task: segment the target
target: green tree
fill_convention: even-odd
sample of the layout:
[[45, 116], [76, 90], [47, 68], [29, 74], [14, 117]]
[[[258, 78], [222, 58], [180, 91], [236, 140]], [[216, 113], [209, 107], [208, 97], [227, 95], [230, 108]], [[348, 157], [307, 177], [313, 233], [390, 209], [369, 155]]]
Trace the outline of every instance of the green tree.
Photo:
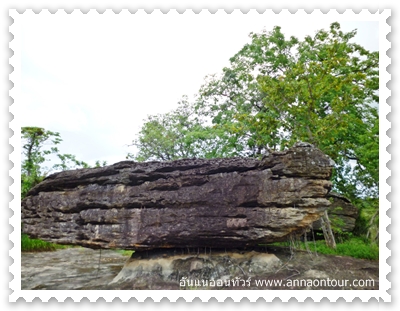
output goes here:
[[182, 158], [191, 158], [196, 157], [207, 158], [211, 158], [228, 156], [232, 154], [232, 149], [227, 148], [228, 144], [224, 143], [224, 133], [206, 125], [206, 121], [196, 111], [194, 105], [190, 104], [185, 96], [179, 103], [178, 108], [171, 112], [164, 114], [150, 115], [145, 121], [140, 131], [137, 139], [133, 140], [132, 145], [137, 147], [138, 151], [136, 155], [128, 154], [127, 158], [132, 158], [138, 161], [158, 160], [167, 161]]
[[279, 27], [257, 34], [251, 33], [249, 43], [230, 59], [230, 65], [222, 70], [221, 74], [207, 76], [194, 103], [186, 104], [170, 114], [149, 116], [134, 144], [139, 150], [136, 160], [170, 160], [185, 157], [261, 156], [267, 150], [282, 150], [289, 147], [296, 141], [305, 141], [313, 144], [331, 157], [336, 163], [333, 179], [334, 189], [362, 208], [361, 216], [367, 235], [377, 237], [378, 210], [379, 160], [379, 54], [368, 50], [352, 41], [357, 30], [346, 33], [341, 30], [339, 23], [333, 23], [328, 30], [319, 30], [313, 35], [300, 40], [294, 37], [286, 38]]
[[378, 88], [379, 84], [378, 53], [368, 51], [361, 46], [351, 42], [357, 31], [347, 33], [341, 32], [339, 23], [333, 23], [328, 31], [320, 30], [313, 37], [307, 36], [301, 41], [293, 37], [286, 39], [280, 28], [276, 27], [270, 32], [250, 35], [252, 41], [243, 47], [230, 61], [230, 67], [224, 68], [221, 76], [209, 76], [205, 84], [201, 87], [199, 100], [197, 106], [199, 112], [210, 117], [215, 128], [225, 133], [236, 134], [237, 140], [231, 140], [232, 147], [242, 151], [243, 156], [256, 156], [268, 149], [284, 149], [298, 141], [310, 142], [330, 156], [336, 163], [334, 185], [337, 191], [353, 199], [362, 196], [376, 197], [378, 193], [378, 138], [379, 134], [378, 113]]
[[61, 142], [61, 139], [59, 133], [50, 131], [37, 127], [22, 127], [21, 131], [22, 149], [21, 178], [21, 194], [23, 198], [29, 190], [43, 179], [46, 174], [43, 170], [42, 166], [48, 155], [58, 153], [57, 145]]
[[301, 40], [294, 37], [286, 38], [279, 27], [257, 34], [250, 34], [250, 42], [230, 59], [230, 66], [223, 69], [221, 75], [209, 75], [202, 86], [194, 103], [181, 105], [172, 113], [148, 117], [134, 145], [139, 149], [137, 160], [159, 159], [168, 160], [185, 157], [259, 156], [267, 150], [283, 150], [297, 141], [305, 141], [313, 144], [331, 157], [336, 163], [333, 180], [335, 190], [348, 197], [353, 201], [365, 197], [378, 198], [379, 159], [378, 155], [379, 133], [378, 89], [379, 85], [379, 52], [371, 52], [351, 41], [356, 34], [356, 30], [346, 33], [341, 30], [339, 23], [333, 23], [328, 30], [320, 30], [313, 36], [308, 36]]
[[[57, 146], [62, 142], [59, 132], [54, 132], [38, 127], [22, 127], [21, 130], [22, 152], [21, 175], [21, 197], [24, 198], [29, 190], [45, 178], [48, 173], [54, 170], [64, 170], [81, 167], [85, 168], [90, 166], [88, 164], [82, 161], [78, 161], [74, 155], [68, 154], [61, 154]], [[61, 163], [56, 163], [50, 169], [44, 165], [50, 155], [53, 155], [61, 161]]]

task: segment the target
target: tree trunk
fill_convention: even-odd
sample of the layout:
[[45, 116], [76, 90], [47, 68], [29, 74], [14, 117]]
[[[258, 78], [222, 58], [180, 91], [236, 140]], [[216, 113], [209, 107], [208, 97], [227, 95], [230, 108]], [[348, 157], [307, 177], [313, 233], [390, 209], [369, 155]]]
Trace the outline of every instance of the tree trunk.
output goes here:
[[326, 243], [330, 248], [336, 249], [336, 244], [335, 240], [331, 227], [330, 222], [327, 211], [325, 210], [322, 217], [321, 218], [321, 226], [324, 236]]

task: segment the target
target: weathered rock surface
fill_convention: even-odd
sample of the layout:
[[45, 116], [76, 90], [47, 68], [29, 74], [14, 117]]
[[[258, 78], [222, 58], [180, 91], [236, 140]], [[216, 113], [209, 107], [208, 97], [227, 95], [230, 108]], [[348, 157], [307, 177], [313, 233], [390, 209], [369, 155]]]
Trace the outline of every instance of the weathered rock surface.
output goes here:
[[[327, 197], [332, 202], [328, 209], [328, 213], [331, 224], [334, 229], [339, 229], [344, 232], [352, 232], [355, 227], [356, 220], [359, 214], [358, 208], [352, 204], [349, 199], [339, 194], [334, 192], [330, 192]], [[319, 219], [313, 223], [313, 230], [321, 230], [321, 224]]]
[[204, 287], [208, 289], [226, 287], [251, 286], [251, 279], [262, 273], [272, 273], [278, 270], [283, 264], [279, 258], [273, 254], [266, 253], [264, 248], [258, 248], [246, 251], [234, 250], [229, 251], [218, 249], [211, 250], [212, 249], [182, 249], [181, 253], [175, 250], [151, 251], [148, 256], [141, 252], [132, 254], [132, 257], [127, 261], [122, 269], [109, 285], [113, 287], [121, 287], [130, 286], [130, 289], [165, 288], [170, 288], [191, 289]]
[[330, 179], [333, 161], [319, 150], [308, 144], [300, 143], [283, 152], [274, 152], [264, 156], [262, 160], [250, 158], [215, 159], [187, 159], [168, 162], [157, 162], [137, 163], [130, 161], [121, 162], [107, 167], [66, 171], [54, 174], [32, 189], [22, 203], [23, 231], [31, 236], [62, 244], [76, 244], [92, 248], [116, 248], [140, 250], [187, 247], [236, 248], [286, 240], [289, 235], [302, 233], [331, 205], [326, 196], [331, 187]]
[[53, 290], [104, 289], [115, 277], [122, 269], [129, 256], [125, 256], [114, 250], [95, 250], [79, 247], [74, 247], [48, 252], [21, 252], [21, 290]]
[[[167, 252], [167, 256], [160, 250], [141, 253], [142, 257], [129, 258], [111, 250], [94, 250], [86, 248], [68, 248], [50, 252], [29, 253], [23, 252], [21, 256], [21, 290], [133, 290], [144, 289], [154, 290], [205, 289], [229, 290], [246, 289], [292, 289], [297, 290], [320, 289], [379, 290], [379, 261], [364, 260], [343, 256], [324, 255], [299, 251], [292, 252], [287, 248], [269, 247], [245, 251], [238, 250], [216, 251], [207, 249], [205, 254], [203, 249], [199, 255], [197, 249], [181, 250], [175, 254], [168, 255], [171, 250], [162, 250]], [[339, 281], [329, 286], [325, 283], [327, 279]], [[358, 287], [351, 286], [355, 280]], [[174, 256], [186, 256], [180, 259]], [[209, 266], [212, 262], [216, 266]], [[347, 280], [347, 285], [342, 281]], [[306, 284], [299, 283], [306, 281]]]
[[[379, 289], [379, 262], [370, 261], [341, 256], [330, 256], [303, 251], [292, 252], [287, 248], [268, 246], [244, 250], [218, 250], [208, 251], [192, 249], [179, 253], [172, 254], [170, 250], [153, 251], [146, 255], [134, 253], [124, 266], [120, 272], [106, 287], [112, 289], [170, 289], [203, 290], [222, 289], [226, 290], [241, 289], [330, 289], [354, 289], [353, 284], [363, 284], [359, 289]], [[329, 285], [326, 281], [336, 279]], [[351, 283], [358, 279], [362, 283]]]

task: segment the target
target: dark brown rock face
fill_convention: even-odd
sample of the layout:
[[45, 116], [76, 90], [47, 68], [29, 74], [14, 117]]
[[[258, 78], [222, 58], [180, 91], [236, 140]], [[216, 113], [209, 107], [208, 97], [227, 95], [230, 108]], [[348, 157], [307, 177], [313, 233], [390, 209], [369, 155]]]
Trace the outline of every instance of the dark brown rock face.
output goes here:
[[313, 223], [330, 204], [326, 196], [331, 187], [330, 179], [333, 161], [319, 150], [308, 144], [300, 143], [283, 152], [274, 152], [264, 156], [262, 160], [249, 158], [213, 159], [187, 159], [168, 162], [155, 162], [137, 163], [130, 161], [120, 162], [107, 167], [66, 171], [54, 174], [32, 189], [22, 203], [23, 231], [31, 236], [62, 244], [76, 244], [92, 248], [116, 248], [140, 250], [159, 248], [188, 247], [237, 248], [285, 240], [289, 235], [301, 233]]
[[[330, 192], [327, 197], [331, 202], [331, 204], [328, 209], [328, 213], [331, 224], [333, 229], [337, 231], [338, 230], [345, 232], [352, 232], [355, 227], [356, 220], [359, 214], [358, 208], [351, 203], [349, 199], [339, 194], [334, 192]], [[313, 230], [321, 230], [321, 224], [319, 219], [313, 225]]]

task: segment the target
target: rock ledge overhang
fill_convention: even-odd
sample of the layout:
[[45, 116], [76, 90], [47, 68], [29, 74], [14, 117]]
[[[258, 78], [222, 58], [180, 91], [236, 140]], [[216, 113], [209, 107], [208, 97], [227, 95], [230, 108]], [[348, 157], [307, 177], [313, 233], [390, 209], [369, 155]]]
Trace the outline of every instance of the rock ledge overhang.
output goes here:
[[331, 188], [330, 179], [334, 162], [318, 149], [307, 143], [298, 143], [286, 151], [269, 153], [260, 160], [252, 158], [188, 159], [166, 162], [149, 162], [139, 163], [131, 161], [120, 162], [106, 167], [65, 171], [51, 175], [31, 190], [22, 203], [23, 233], [56, 243], [79, 245], [92, 248], [145, 250], [163, 248], [203, 247], [220, 248], [238, 248], [286, 240], [290, 235], [303, 233], [331, 204], [326, 197]]

